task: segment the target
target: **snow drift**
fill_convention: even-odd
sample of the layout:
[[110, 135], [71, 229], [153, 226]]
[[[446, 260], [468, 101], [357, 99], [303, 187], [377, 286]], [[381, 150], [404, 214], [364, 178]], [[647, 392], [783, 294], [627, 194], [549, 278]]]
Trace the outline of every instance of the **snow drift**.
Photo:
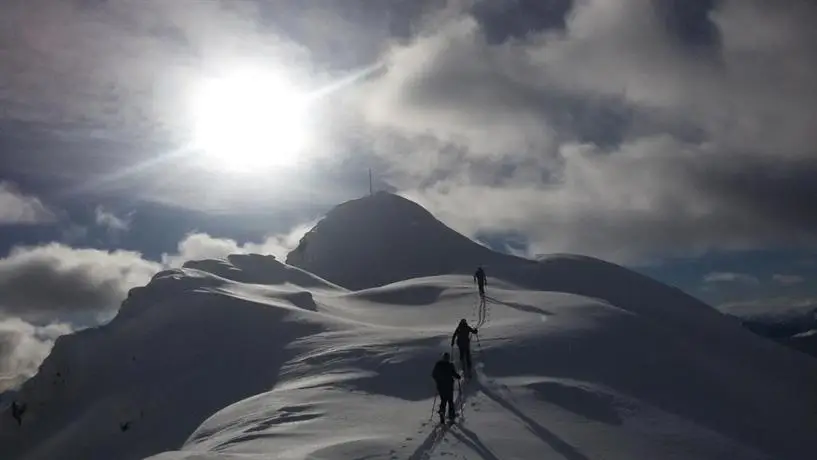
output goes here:
[[[817, 423], [817, 365], [811, 358], [754, 335], [729, 318], [681, 292], [617, 266], [586, 257], [553, 256], [538, 263], [492, 252], [447, 228], [420, 207], [397, 196], [382, 194], [340, 205], [320, 222], [283, 264], [271, 257], [241, 256], [187, 263], [182, 269], [158, 273], [146, 287], [133, 290], [117, 317], [109, 325], [60, 338], [39, 372], [15, 396], [29, 405], [20, 425], [5, 411], [0, 418], [2, 459], [137, 459], [152, 455], [158, 460], [255, 458], [308, 459], [528, 458], [533, 459], [797, 459], [810, 457], [817, 448], [813, 431]], [[461, 316], [481, 329], [473, 350], [478, 374], [457, 393], [462, 420], [445, 432], [429, 421], [434, 393], [429, 374]], [[476, 298], [470, 274], [482, 262], [489, 276], [488, 297], [483, 305]]]

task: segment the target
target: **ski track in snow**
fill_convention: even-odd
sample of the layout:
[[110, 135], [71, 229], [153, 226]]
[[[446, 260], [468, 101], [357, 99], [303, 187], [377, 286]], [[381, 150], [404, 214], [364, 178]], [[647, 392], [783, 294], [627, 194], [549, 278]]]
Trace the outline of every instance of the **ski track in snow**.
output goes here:
[[[435, 422], [439, 397], [434, 398], [435, 403], [432, 408], [429, 420], [422, 424], [418, 434], [422, 433], [427, 426], [433, 425], [432, 430], [407, 459], [412, 460], [426, 460], [431, 458], [435, 451], [445, 439], [446, 434], [456, 429], [461, 429], [465, 421], [465, 408], [471, 392], [478, 382], [470, 378], [464, 385], [460, 382], [457, 396], [454, 402], [457, 418], [453, 424]], [[485, 302], [480, 302], [478, 296], [474, 308], [479, 317], [477, 327], [482, 327], [485, 323]], [[478, 358], [472, 347], [472, 357], [475, 369], [479, 366]], [[407, 448], [408, 444], [403, 444], [401, 448]], [[395, 455], [392, 459], [400, 458]], [[457, 370], [462, 373], [462, 368]]]
[[[410, 460], [429, 460], [437, 458], [472, 458], [458, 451], [462, 446], [484, 460], [499, 460], [498, 456], [485, 444], [476, 433], [468, 428], [465, 410], [471, 398], [483, 395], [513, 416], [519, 424], [544, 442], [548, 448], [559, 454], [566, 460], [590, 460], [589, 458], [529, 417], [503, 395], [503, 388], [492, 379], [485, 375], [481, 346], [476, 337], [472, 344], [472, 359], [474, 360], [475, 378], [470, 379], [462, 386], [455, 403], [458, 415], [455, 424], [436, 424], [424, 440], [408, 458]], [[488, 303], [502, 303], [494, 298], [487, 296], [480, 302], [479, 297], [474, 305], [478, 316], [476, 328], [486, 327], [488, 318], [486, 312]], [[516, 307], [529, 313], [542, 314], [542, 311], [534, 307]], [[476, 403], [472, 403], [471, 408], [478, 413], [480, 408]], [[447, 436], [452, 436], [455, 440], [446, 446]], [[430, 421], [422, 424], [423, 428], [435, 422]], [[449, 448], [437, 452], [441, 446]], [[504, 387], [505, 392], [509, 392], [508, 388]], [[434, 410], [431, 417], [435, 417]], [[400, 458], [394, 455], [393, 459]]]

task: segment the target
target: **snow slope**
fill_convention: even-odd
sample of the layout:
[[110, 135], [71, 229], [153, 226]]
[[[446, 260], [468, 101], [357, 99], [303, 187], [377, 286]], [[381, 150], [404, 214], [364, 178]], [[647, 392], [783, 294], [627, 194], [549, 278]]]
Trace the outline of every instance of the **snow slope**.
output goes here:
[[[691, 297], [619, 267], [589, 258], [556, 255], [538, 264], [487, 254], [504, 265], [489, 265], [488, 301], [481, 307], [475, 295], [470, 274], [460, 275], [435, 257], [449, 245], [481, 247], [454, 233], [449, 240], [401, 240], [405, 251], [420, 250], [430, 262], [405, 258], [414, 276], [383, 285], [380, 280], [405, 273], [384, 261], [394, 259], [396, 242], [360, 259], [382, 266], [369, 268], [358, 259], [346, 259], [346, 270], [362, 282], [353, 286], [337, 273], [322, 278], [266, 256], [241, 256], [189, 263], [182, 269], [159, 273], [146, 287], [134, 290], [117, 317], [106, 326], [60, 338], [38, 374], [22, 387], [17, 397], [30, 405], [19, 428], [7, 412], [0, 415], [0, 458], [19, 459], [222, 459], [415, 459], [428, 458], [507, 459], [809, 459], [817, 447], [817, 365], [813, 359], [758, 337]], [[473, 344], [478, 376], [463, 386], [457, 400], [465, 418], [445, 432], [430, 421], [434, 393], [429, 371], [441, 352], [449, 350], [450, 333], [461, 316], [480, 327], [479, 341]], [[354, 226], [332, 238], [341, 247], [360, 237]], [[427, 215], [417, 215], [418, 226], [429, 232], [440, 231]], [[331, 213], [317, 229], [336, 227]], [[337, 255], [346, 251], [325, 243]], [[316, 263], [314, 272], [331, 270]], [[382, 209], [374, 202], [369, 213]]]

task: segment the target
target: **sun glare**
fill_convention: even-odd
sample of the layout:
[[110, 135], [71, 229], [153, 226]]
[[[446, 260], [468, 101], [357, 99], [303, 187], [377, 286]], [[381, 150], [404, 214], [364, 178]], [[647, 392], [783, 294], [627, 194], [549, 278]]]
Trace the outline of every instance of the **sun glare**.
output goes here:
[[306, 140], [306, 96], [273, 74], [264, 72], [242, 71], [206, 81], [194, 97], [194, 143], [196, 147], [217, 162], [218, 166], [236, 170], [249, 170], [290, 165], [298, 161]]

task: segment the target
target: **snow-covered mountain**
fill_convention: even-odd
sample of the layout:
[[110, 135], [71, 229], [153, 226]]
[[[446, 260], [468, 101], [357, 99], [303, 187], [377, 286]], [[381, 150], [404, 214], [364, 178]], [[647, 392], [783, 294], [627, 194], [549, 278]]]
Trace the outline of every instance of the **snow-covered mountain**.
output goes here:
[[464, 237], [441, 222], [419, 205], [398, 195], [379, 191], [374, 195], [344, 203], [331, 210], [316, 226], [301, 239], [299, 246], [288, 255], [286, 263], [303, 269], [350, 289], [363, 289], [419, 277], [455, 273], [472, 273], [478, 265], [506, 265], [510, 263], [534, 263], [492, 251]]
[[[241, 255], [188, 263], [184, 268], [158, 273], [147, 286], [133, 290], [117, 317], [107, 325], [60, 338], [39, 372], [15, 396], [28, 405], [20, 426], [7, 411], [0, 415], [0, 458], [19, 459], [270, 459], [422, 459], [426, 458], [509, 459], [803, 459], [817, 451], [817, 361], [746, 331], [739, 323], [681, 292], [617, 266], [587, 257], [553, 256], [537, 262], [494, 253], [447, 228], [420, 207], [397, 196], [380, 194], [340, 205], [323, 219], [284, 264], [271, 257]], [[477, 374], [457, 395], [463, 419], [446, 431], [430, 421], [435, 394], [429, 371], [442, 352], [448, 351], [451, 332], [461, 316], [480, 328], [474, 347]], [[487, 303], [480, 306], [470, 274], [481, 262], [489, 275]]]

